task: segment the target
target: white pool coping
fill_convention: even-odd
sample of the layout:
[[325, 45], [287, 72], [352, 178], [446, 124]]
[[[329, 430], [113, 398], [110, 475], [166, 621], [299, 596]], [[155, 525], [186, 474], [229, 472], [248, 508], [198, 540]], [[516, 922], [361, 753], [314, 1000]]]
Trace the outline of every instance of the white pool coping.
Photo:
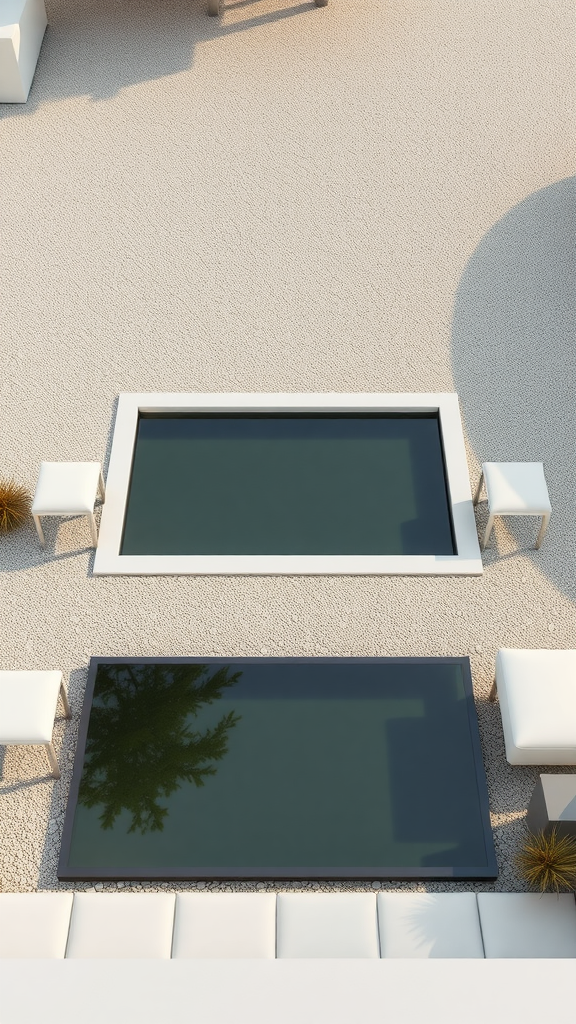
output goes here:
[[[170, 393], [122, 393], [119, 397], [98, 542], [94, 565], [94, 575], [398, 575], [482, 575], [482, 564], [471, 493], [458, 397], [455, 393]], [[277, 555], [121, 555], [120, 551], [138, 423], [139, 413], [186, 413], [203, 411], [212, 413], [249, 412], [286, 413], [308, 411], [313, 412], [438, 413], [443, 444], [449, 495], [457, 554], [416, 556], [356, 555]]]

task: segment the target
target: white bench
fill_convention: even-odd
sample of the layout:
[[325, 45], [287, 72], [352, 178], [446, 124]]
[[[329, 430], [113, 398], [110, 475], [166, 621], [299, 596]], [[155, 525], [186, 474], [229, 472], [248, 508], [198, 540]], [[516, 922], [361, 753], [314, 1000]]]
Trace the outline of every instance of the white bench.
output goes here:
[[62, 700], [65, 717], [70, 720], [71, 713], [63, 683], [61, 671], [0, 671], [0, 745], [45, 745], [53, 777], [59, 780], [60, 772], [52, 740], [53, 727], [59, 693]]
[[43, 0], [3, 0], [0, 4], [0, 103], [25, 103], [28, 97], [47, 24], [47, 18]]
[[432, 894], [386, 892], [382, 893], [282, 894], [253, 893], [211, 894], [127, 893], [123, 894], [67, 893], [0, 894], [0, 959], [146, 959], [355, 960], [396, 959], [557, 959], [576, 958], [576, 905], [573, 894], [442, 893]]
[[505, 648], [497, 651], [495, 681], [490, 694], [490, 700], [499, 699], [507, 761], [514, 765], [576, 765], [576, 650], [530, 650]]

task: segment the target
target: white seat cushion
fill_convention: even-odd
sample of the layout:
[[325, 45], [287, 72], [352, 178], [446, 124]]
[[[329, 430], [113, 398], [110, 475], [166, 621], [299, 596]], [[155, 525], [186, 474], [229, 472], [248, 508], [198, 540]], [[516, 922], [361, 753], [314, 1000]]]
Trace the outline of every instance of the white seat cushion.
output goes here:
[[492, 513], [498, 514], [541, 515], [551, 511], [551, 506], [542, 463], [487, 462], [482, 465], [487, 491], [489, 508]]
[[1, 671], [0, 676], [0, 744], [43, 744], [51, 742], [55, 715], [62, 673], [57, 671]]
[[173, 894], [144, 893], [102, 894], [79, 893], [75, 895], [66, 958], [170, 958], [174, 917], [175, 898]]
[[375, 893], [330, 893], [325, 894], [279, 894], [277, 898], [277, 958], [379, 958]]
[[484, 958], [484, 953], [475, 893], [409, 893], [378, 893], [378, 915], [381, 956], [387, 958]]
[[177, 895], [172, 958], [275, 958], [276, 908], [276, 896], [272, 893], [222, 893], [207, 895], [190, 893]]
[[41, 959], [64, 958], [68, 935], [73, 898], [72, 893], [35, 893], [5, 893], [0, 895], [0, 958], [36, 958]]
[[576, 651], [503, 649], [498, 652], [496, 662], [496, 678], [505, 742], [507, 760], [512, 764], [526, 764], [547, 765], [576, 764]]
[[98, 462], [75, 463], [71, 462], [42, 462], [32, 506], [32, 513], [40, 515], [52, 515], [85, 514], [93, 512], [98, 489], [101, 466]]
[[479, 893], [477, 897], [486, 958], [576, 958], [576, 903], [572, 894], [502, 893]]

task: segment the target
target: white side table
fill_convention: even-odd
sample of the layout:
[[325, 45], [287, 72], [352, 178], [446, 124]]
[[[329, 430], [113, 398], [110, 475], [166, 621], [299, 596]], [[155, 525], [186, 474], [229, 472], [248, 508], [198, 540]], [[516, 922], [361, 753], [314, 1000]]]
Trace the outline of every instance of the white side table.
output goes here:
[[66, 719], [72, 718], [62, 679], [62, 673], [57, 671], [0, 671], [0, 745], [32, 745], [41, 744], [45, 746], [53, 776], [58, 779], [60, 774], [52, 740], [53, 727], [59, 692], [61, 695]]
[[576, 839], [576, 774], [565, 775], [541, 774], [533, 792], [527, 811], [527, 824], [532, 834], [541, 831], [549, 832], [554, 828], [560, 836], [566, 835]]
[[100, 462], [42, 462], [32, 506], [32, 513], [41, 545], [44, 546], [45, 540], [40, 520], [41, 515], [58, 516], [83, 515], [89, 517], [93, 544], [96, 548], [98, 538], [94, 512], [94, 506], [99, 489], [103, 500], [105, 496], [105, 487]]
[[47, 17], [43, 0], [0, 0], [0, 102], [9, 103], [23, 103], [27, 100], [47, 24]]
[[474, 505], [478, 503], [483, 485], [485, 481], [489, 511], [489, 516], [481, 547], [483, 551], [488, 542], [496, 515], [542, 516], [542, 521], [535, 547], [539, 548], [546, 532], [551, 514], [551, 507], [542, 462], [525, 462], [521, 463], [507, 462], [487, 462], [482, 464], [482, 471], [474, 499]]

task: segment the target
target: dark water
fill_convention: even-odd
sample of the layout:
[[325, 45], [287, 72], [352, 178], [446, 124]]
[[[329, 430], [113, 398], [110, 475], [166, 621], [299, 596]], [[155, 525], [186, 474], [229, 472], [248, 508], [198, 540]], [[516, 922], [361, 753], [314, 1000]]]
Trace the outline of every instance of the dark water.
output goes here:
[[438, 417], [434, 416], [232, 416], [140, 417], [121, 551], [123, 555], [332, 555], [390, 555], [455, 554]]
[[100, 664], [97, 673], [83, 769], [75, 814], [72, 787], [67, 826], [73, 821], [69, 856], [59, 875], [66, 878], [66, 869], [83, 877], [169, 877], [171, 872], [181, 876], [355, 877], [413, 871], [419, 878], [448, 872], [465, 877], [495, 874], [476, 718], [464, 661], [351, 659], [212, 661], [207, 662]]

